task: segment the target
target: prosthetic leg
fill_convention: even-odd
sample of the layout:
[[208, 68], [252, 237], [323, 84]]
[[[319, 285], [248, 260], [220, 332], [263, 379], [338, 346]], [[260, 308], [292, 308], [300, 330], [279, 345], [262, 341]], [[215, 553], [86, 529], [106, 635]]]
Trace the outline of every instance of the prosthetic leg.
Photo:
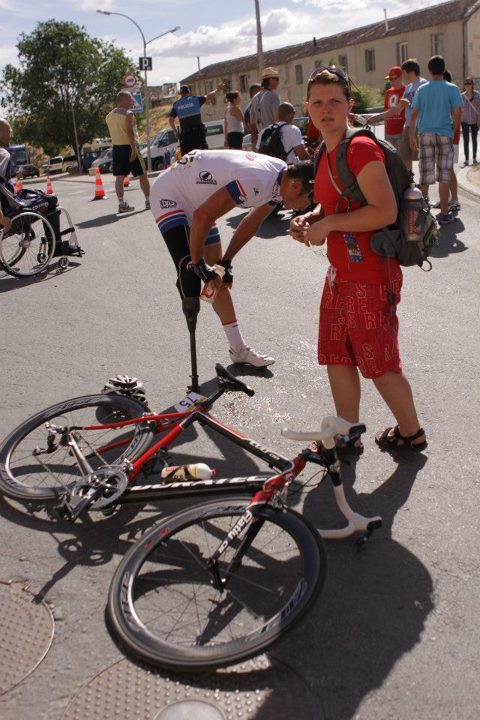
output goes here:
[[200, 308], [200, 301], [199, 297], [187, 297], [182, 299], [182, 309], [185, 316], [190, 337], [191, 369], [191, 377], [192, 383], [188, 386], [188, 390], [195, 391], [199, 390], [197, 367], [196, 340], [196, 330], [197, 318]]

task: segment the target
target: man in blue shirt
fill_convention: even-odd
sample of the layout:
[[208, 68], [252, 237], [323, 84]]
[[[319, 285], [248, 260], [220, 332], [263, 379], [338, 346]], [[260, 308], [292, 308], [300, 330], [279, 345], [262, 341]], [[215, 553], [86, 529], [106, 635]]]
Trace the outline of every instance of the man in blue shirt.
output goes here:
[[[208, 145], [206, 139], [206, 129], [202, 121], [201, 112], [202, 105], [207, 102], [223, 89], [223, 83], [205, 96], [192, 96], [189, 86], [180, 86], [180, 98], [173, 104], [172, 109], [169, 115], [169, 123], [177, 139], [180, 139], [180, 148], [183, 156], [184, 155], [194, 149], [208, 149]], [[180, 129], [176, 126], [176, 117], [179, 121]]]
[[[455, 221], [455, 217], [451, 213], [448, 206], [450, 174], [453, 169], [454, 160], [453, 137], [459, 126], [463, 101], [457, 86], [444, 80], [445, 62], [441, 56], [431, 56], [428, 64], [431, 80], [418, 88], [412, 103], [412, 113], [410, 119], [410, 144], [413, 151], [419, 146], [420, 183], [423, 194], [427, 196], [429, 186], [438, 181], [441, 212], [436, 216], [439, 224], [447, 224]], [[418, 142], [415, 134], [415, 124], [417, 124], [419, 135]]]

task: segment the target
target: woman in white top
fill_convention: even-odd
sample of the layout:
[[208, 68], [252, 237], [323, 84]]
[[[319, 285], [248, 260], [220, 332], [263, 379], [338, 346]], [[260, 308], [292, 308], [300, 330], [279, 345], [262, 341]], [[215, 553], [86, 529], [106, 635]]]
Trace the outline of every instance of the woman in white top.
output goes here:
[[480, 102], [480, 92], [474, 89], [474, 80], [470, 77], [466, 77], [464, 84], [465, 91], [462, 94], [463, 103], [461, 123], [464, 144], [465, 160], [465, 165], [469, 165], [469, 138], [470, 132], [472, 137], [472, 144], [473, 164], [477, 165], [477, 139], [479, 122]]
[[244, 119], [242, 111], [240, 108], [240, 94], [236, 91], [226, 93], [226, 100], [228, 103], [225, 113], [224, 122], [224, 132], [226, 139], [226, 146], [231, 149], [242, 149], [242, 145], [244, 130]]

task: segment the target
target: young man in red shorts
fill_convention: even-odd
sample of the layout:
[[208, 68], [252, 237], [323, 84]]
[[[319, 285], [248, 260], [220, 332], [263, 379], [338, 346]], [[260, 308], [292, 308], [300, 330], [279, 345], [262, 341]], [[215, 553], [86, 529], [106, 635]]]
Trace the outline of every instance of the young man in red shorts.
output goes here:
[[318, 351], [319, 364], [326, 365], [337, 414], [352, 423], [359, 422], [361, 388], [359, 370], [364, 377], [371, 379], [395, 418], [397, 424], [376, 434], [376, 443], [385, 449], [405, 448], [420, 449], [426, 447], [426, 436], [419, 423], [409, 382], [403, 372], [399, 354], [396, 306], [400, 299], [402, 276], [400, 265], [393, 259], [386, 263], [370, 249], [370, 238], [372, 232], [394, 222], [397, 215], [396, 201], [386, 172], [384, 155], [374, 141], [363, 136], [351, 140], [347, 154], [348, 165], [356, 177], [367, 204], [362, 207], [341, 197], [336, 188], [343, 190], [336, 168], [337, 149], [347, 130], [348, 115], [353, 106], [348, 78], [341, 69], [333, 68], [316, 68], [309, 81], [307, 90], [308, 110], [314, 124], [321, 132], [325, 142], [314, 184], [314, 195], [319, 204], [315, 210], [292, 220], [290, 230], [293, 238], [307, 245], [323, 245], [327, 239], [327, 253], [330, 264], [321, 300]]

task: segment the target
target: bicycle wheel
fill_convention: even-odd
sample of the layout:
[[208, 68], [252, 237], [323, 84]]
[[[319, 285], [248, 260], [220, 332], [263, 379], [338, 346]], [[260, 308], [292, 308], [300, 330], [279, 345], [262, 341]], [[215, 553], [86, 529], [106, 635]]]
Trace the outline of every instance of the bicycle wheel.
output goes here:
[[8, 273], [17, 277], [30, 277], [38, 274], [45, 270], [55, 250], [55, 237], [53, 229], [49, 221], [43, 216], [35, 212], [25, 211], [13, 218], [11, 229], [4, 233], [0, 247], [0, 258], [3, 266]]
[[[0, 445], [0, 490], [8, 496], [23, 500], [52, 500], [64, 494], [72, 484], [81, 478], [81, 473], [69, 447], [63, 442], [62, 434], [52, 434], [47, 424], [63, 427], [76, 427], [72, 434], [94, 470], [103, 465], [119, 463], [125, 456], [132, 460], [139, 456], [150, 443], [152, 431], [149, 425], [145, 423], [114, 429], [101, 426], [106, 424], [141, 416], [146, 412], [145, 406], [136, 400], [123, 396], [103, 394], [76, 398], [59, 403], [38, 413], [17, 427]], [[96, 430], [85, 429], [93, 425], [98, 426]]]
[[[206, 563], [238, 521], [249, 502], [249, 498], [234, 498], [230, 502], [218, 501], [200, 505], [172, 516], [155, 526], [132, 547], [116, 570], [110, 587], [107, 610], [111, 627], [122, 645], [137, 658], [154, 665], [184, 671], [205, 670], [239, 662], [262, 651], [284, 635], [309, 610], [322, 588], [326, 572], [326, 560], [322, 541], [318, 533], [301, 515], [289, 510], [276, 510], [267, 505], [253, 510], [258, 531], [244, 555], [239, 566], [233, 569], [221, 592], [213, 587], [213, 574]], [[242, 532], [222, 556], [219, 565], [220, 577], [225, 577], [227, 568], [245, 535], [253, 530], [254, 524]]]

